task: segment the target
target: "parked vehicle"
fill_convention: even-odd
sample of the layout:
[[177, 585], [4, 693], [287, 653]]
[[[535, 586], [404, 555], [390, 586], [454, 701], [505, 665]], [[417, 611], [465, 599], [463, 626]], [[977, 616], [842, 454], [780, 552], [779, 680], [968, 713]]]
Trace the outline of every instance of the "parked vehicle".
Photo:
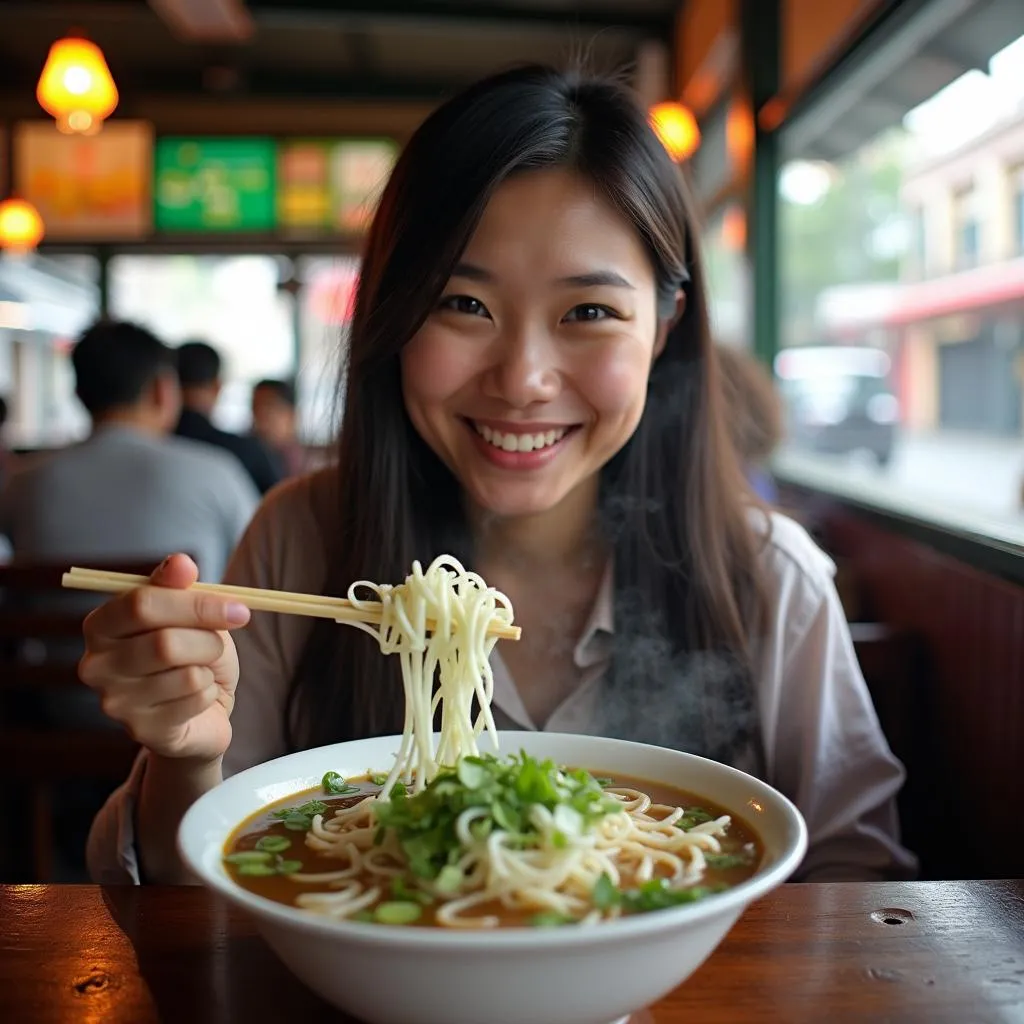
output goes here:
[[880, 466], [887, 466], [892, 456], [899, 418], [899, 405], [890, 382], [891, 362], [889, 356], [879, 349], [863, 347], [813, 346], [783, 350], [775, 360], [775, 372], [786, 409], [788, 442], [795, 448], [828, 454], [843, 455], [868, 452]]

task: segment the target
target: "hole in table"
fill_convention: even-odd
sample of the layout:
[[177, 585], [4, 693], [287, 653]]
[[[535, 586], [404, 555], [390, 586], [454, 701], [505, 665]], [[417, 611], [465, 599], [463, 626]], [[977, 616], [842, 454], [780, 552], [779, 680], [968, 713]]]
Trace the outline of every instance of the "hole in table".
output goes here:
[[886, 908], [875, 911], [871, 915], [871, 919], [877, 923], [889, 926], [898, 926], [906, 924], [914, 920], [914, 915], [909, 911], [903, 909], [893, 908]]

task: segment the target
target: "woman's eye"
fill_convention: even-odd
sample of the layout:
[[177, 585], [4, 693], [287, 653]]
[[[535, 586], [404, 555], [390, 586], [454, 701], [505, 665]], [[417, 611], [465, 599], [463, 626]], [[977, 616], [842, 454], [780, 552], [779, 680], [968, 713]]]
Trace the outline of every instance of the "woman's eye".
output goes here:
[[452, 295], [441, 299], [440, 308], [468, 315], [486, 317], [490, 315], [481, 301], [471, 296], [463, 295]]
[[566, 314], [564, 320], [571, 322], [594, 322], [616, 317], [615, 313], [609, 307], [597, 304], [581, 304], [574, 307]]

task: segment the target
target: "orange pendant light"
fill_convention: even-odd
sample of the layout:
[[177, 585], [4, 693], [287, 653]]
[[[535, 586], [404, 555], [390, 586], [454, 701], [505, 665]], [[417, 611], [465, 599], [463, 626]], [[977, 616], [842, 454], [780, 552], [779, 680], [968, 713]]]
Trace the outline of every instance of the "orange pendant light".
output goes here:
[[65, 133], [94, 134], [100, 130], [103, 120], [113, 112], [118, 102], [118, 92], [102, 52], [94, 43], [80, 37], [68, 37], [59, 40], [52, 45], [37, 86], [36, 96], [41, 106], [56, 119], [58, 128]]
[[0, 202], [0, 250], [16, 255], [22, 255], [35, 249], [44, 236], [44, 226], [42, 218], [36, 208], [29, 202], [13, 198]]
[[684, 161], [694, 153], [700, 144], [701, 136], [697, 122], [691, 110], [686, 106], [678, 102], [666, 101], [650, 107], [649, 118], [652, 127], [672, 159], [677, 162]]

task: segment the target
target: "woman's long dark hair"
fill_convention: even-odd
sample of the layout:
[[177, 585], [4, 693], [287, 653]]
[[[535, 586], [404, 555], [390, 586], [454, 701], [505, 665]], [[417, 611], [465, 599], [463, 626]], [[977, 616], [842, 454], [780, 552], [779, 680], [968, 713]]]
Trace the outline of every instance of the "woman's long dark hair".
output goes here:
[[[589, 179], [638, 232], [655, 267], [661, 313], [669, 317], [679, 288], [686, 292], [685, 312], [674, 324], [650, 377], [646, 410], [634, 435], [602, 472], [601, 510], [614, 556], [616, 639], [637, 629], [658, 637], [672, 660], [694, 652], [746, 664], [749, 632], [759, 609], [755, 540], [747, 522], [746, 493], [721, 417], [702, 272], [684, 183], [629, 92], [614, 81], [567, 75], [534, 65], [489, 77], [440, 107], [423, 123], [403, 152], [385, 190], [369, 235], [352, 322], [334, 507], [322, 516], [328, 563], [325, 593], [342, 596], [354, 580], [401, 581], [416, 558], [425, 564], [444, 551], [473, 563], [472, 543], [458, 482], [414, 430], [403, 404], [399, 354], [434, 309], [493, 192], [512, 175], [543, 168], [566, 168]], [[289, 742], [297, 747], [401, 731], [403, 702], [397, 659], [382, 657], [372, 637], [328, 623], [314, 625], [291, 686], [287, 726]], [[627, 697], [635, 651], [616, 643], [610, 679]]]

